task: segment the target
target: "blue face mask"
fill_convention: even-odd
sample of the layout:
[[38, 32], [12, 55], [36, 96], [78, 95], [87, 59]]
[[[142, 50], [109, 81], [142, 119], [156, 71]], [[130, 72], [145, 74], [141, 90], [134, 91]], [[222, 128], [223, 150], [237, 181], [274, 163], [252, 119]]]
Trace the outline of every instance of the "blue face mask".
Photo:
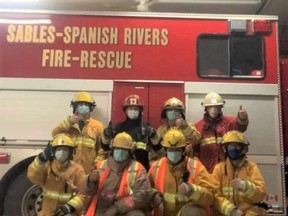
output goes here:
[[234, 148], [235, 149], [231, 149], [227, 151], [227, 153], [228, 157], [232, 160], [236, 160], [240, 158], [242, 155], [242, 150], [243, 152], [242, 148], [241, 150]]
[[116, 162], [120, 163], [128, 159], [129, 155], [129, 151], [122, 149], [114, 149], [113, 152], [113, 158]]
[[80, 104], [79, 106], [78, 104], [77, 112], [78, 110], [79, 114], [86, 114], [90, 112], [90, 107], [88, 105], [84, 104]]
[[178, 118], [180, 113], [174, 110], [170, 110], [166, 111], [166, 113], [167, 119], [171, 121], [177, 118]]
[[177, 164], [182, 158], [182, 152], [178, 151], [167, 151], [167, 157], [172, 164]]

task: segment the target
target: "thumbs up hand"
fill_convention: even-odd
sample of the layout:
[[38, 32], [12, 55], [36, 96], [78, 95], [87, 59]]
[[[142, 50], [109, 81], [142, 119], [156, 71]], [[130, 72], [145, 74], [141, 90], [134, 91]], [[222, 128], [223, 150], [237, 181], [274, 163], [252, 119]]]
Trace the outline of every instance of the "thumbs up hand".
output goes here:
[[49, 141], [44, 150], [42, 150], [44, 151], [40, 153], [39, 156], [40, 161], [44, 162], [51, 161], [53, 160], [54, 156], [54, 151], [50, 142], [51, 141]]
[[79, 122], [80, 119], [78, 115], [77, 114], [76, 112], [74, 115], [73, 113], [72, 117], [71, 115], [69, 119], [71, 124], [75, 124]]
[[104, 134], [108, 139], [112, 139], [114, 135], [115, 131], [115, 129], [113, 125], [112, 121], [110, 121], [108, 126], [104, 129]]
[[175, 122], [175, 126], [181, 129], [186, 126], [187, 126], [187, 122], [181, 117], [180, 117], [176, 119]]
[[92, 170], [88, 177], [88, 181], [91, 182], [97, 182], [98, 181], [100, 177], [100, 173], [99, 170], [95, 169], [93, 170]]
[[247, 120], [248, 119], [248, 115], [245, 109], [243, 109], [242, 105], [240, 105], [238, 113], [238, 118], [239, 116], [240, 120]]

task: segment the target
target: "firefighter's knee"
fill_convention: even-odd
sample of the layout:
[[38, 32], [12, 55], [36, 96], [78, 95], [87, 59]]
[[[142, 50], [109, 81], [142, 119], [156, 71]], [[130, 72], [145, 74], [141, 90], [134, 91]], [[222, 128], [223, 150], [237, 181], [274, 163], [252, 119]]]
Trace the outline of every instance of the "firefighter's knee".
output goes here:
[[205, 209], [201, 206], [197, 204], [190, 203], [185, 205], [180, 209], [180, 210], [177, 216], [205, 216], [206, 214]]

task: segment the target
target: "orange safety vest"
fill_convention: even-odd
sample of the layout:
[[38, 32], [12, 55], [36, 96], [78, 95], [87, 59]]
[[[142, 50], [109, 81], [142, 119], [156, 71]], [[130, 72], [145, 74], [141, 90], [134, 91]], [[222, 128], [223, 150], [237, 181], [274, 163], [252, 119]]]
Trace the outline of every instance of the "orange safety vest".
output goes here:
[[[136, 178], [139, 173], [143, 168], [143, 166], [138, 162], [134, 160], [129, 164], [129, 165], [123, 172], [119, 188], [115, 199], [119, 199], [128, 195], [132, 194], [131, 186], [133, 186]], [[107, 165], [107, 160], [103, 160], [105, 161], [99, 161], [96, 166], [97, 169], [104, 170], [100, 176], [99, 184], [98, 189], [96, 194], [93, 198], [91, 203], [85, 215], [86, 216], [94, 216], [97, 205], [98, 198], [104, 183], [109, 173], [110, 169]]]
[[[163, 157], [152, 165], [151, 170], [153, 170], [155, 178], [154, 180], [155, 186], [155, 187], [158, 191], [164, 195], [165, 191], [164, 192], [165, 172], [167, 165], [167, 157]], [[188, 159], [187, 164], [187, 168], [186, 168], [189, 172], [190, 173], [188, 181], [190, 183], [194, 183], [194, 178], [200, 170], [203, 165], [197, 160], [196, 160], [189, 158]], [[156, 216], [163, 216], [164, 214], [164, 209], [155, 208], [153, 211], [153, 215]]]

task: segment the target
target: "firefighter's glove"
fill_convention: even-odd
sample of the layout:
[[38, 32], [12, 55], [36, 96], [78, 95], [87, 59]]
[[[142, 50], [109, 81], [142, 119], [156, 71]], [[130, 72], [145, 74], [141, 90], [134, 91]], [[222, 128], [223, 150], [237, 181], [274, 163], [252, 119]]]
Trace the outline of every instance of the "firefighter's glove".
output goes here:
[[53, 149], [51, 144], [50, 141], [49, 141], [44, 150], [42, 150], [44, 151], [40, 153], [39, 156], [40, 161], [44, 162], [51, 161], [53, 160], [54, 156]]
[[242, 106], [241, 104], [239, 108], [238, 115], [239, 119], [244, 121], [248, 119], [248, 115], [245, 109], [242, 108]]
[[94, 183], [98, 182], [100, 177], [99, 170], [93, 169], [95, 170], [92, 170], [88, 177], [88, 183], [93, 183], [96, 182]]
[[116, 205], [113, 205], [106, 210], [104, 212], [103, 216], [114, 216], [118, 215], [119, 210], [118, 209]]
[[149, 130], [149, 138], [152, 138], [153, 139], [157, 134], [156, 128], [155, 130], [153, 127], [150, 127]]
[[64, 216], [71, 213], [75, 212], [76, 209], [72, 206], [68, 204], [66, 204], [59, 206], [56, 210], [54, 216]]
[[150, 192], [151, 196], [151, 207], [154, 208], [158, 207], [162, 204], [164, 199], [162, 194], [155, 189], [153, 187]]
[[107, 139], [112, 139], [114, 137], [115, 129], [113, 126], [112, 121], [110, 121], [108, 126], [104, 129], [104, 134]]
[[237, 179], [233, 179], [231, 182], [231, 183], [233, 187], [234, 188], [242, 191], [246, 191], [247, 187], [247, 185], [246, 181], [238, 178]]
[[236, 208], [234, 208], [231, 212], [230, 216], [242, 216], [243, 214], [243, 213], [240, 209]]
[[270, 208], [268, 204], [264, 202], [260, 202], [255, 205], [259, 206], [260, 208], [264, 208], [265, 210], [269, 210], [269, 208]]

